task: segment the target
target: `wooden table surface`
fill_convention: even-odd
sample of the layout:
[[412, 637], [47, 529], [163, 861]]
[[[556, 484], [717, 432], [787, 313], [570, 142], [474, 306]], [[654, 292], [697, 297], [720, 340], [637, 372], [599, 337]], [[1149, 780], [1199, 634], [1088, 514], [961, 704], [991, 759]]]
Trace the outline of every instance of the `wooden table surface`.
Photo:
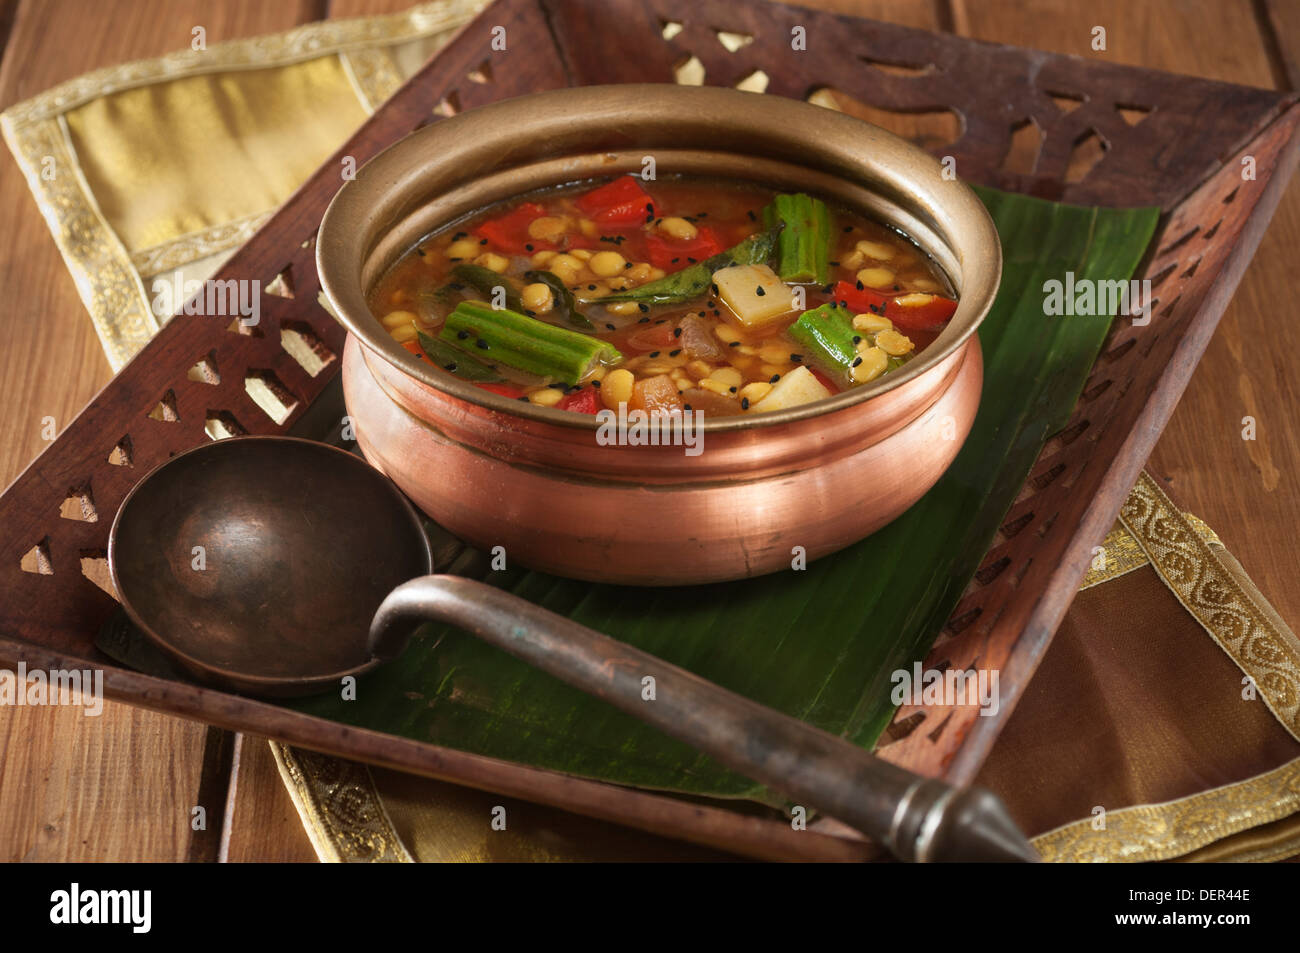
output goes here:
[[[0, 860], [315, 860], [263, 739], [236, 737], [232, 769], [212, 757], [220, 734], [201, 725], [107, 701], [102, 717], [89, 719], [72, 707], [0, 708]], [[1300, 176], [1294, 182], [1148, 466], [1183, 506], [1212, 525], [1286, 621], [1300, 622], [1300, 541], [1300, 392], [1293, 357], [1300, 349], [1300, 325], [1291, 310], [1300, 295], [1295, 249], [1300, 247]], [[1300, 2], [1293, 0], [903, 0], [819, 0], [808, 5], [995, 41], [1257, 86], [1293, 90], [1300, 81]], [[41, 420], [49, 414], [63, 427], [112, 376], [87, 315], [11, 155], [0, 158], [0, 354], [0, 465], [0, 484], [7, 484], [41, 451]], [[172, 0], [0, 0], [0, 110], [91, 69], [186, 48], [194, 25], [204, 25], [209, 43], [286, 29], [316, 19], [392, 12], [410, 6], [410, 0]], [[191, 830], [191, 809], [208, 804], [208, 830]], [[1107, 50], [1091, 50], [1093, 26], [1106, 27]], [[1258, 440], [1242, 440], [1242, 417], [1255, 417]]]

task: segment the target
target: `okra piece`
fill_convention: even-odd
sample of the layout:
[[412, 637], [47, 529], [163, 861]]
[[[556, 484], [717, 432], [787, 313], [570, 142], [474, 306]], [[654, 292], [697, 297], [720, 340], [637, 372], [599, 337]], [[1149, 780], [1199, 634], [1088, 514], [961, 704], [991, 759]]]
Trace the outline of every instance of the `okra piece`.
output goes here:
[[496, 297], [496, 287], [504, 289], [504, 303], [506, 308], [518, 312], [523, 310], [519, 293], [513, 283], [503, 276], [487, 268], [471, 264], [458, 264], [453, 270], [453, 277], [471, 286], [491, 302]]
[[617, 362], [622, 354], [608, 342], [574, 331], [563, 329], [508, 309], [494, 309], [481, 302], [463, 301], [449, 314], [438, 339], [477, 358], [571, 385], [585, 378], [598, 364]]
[[544, 284], [552, 290], [554, 302], [552, 313], [571, 326], [584, 330], [593, 330], [595, 325], [578, 310], [574, 296], [567, 286], [552, 272], [543, 270], [529, 270], [523, 275], [527, 281]]
[[776, 247], [777, 272], [781, 279], [789, 282], [826, 284], [829, 278], [830, 218], [826, 203], [802, 193], [777, 195], [763, 211], [764, 222], [768, 227], [783, 226]]
[[767, 231], [753, 235], [738, 244], [703, 261], [663, 278], [626, 291], [613, 293], [592, 301], [606, 302], [633, 301], [655, 304], [667, 304], [683, 302], [702, 294], [708, 289], [715, 271], [735, 265], [749, 265], [765, 263], [771, 258], [781, 228], [777, 226]]
[[843, 382], [848, 382], [850, 369], [858, 357], [857, 344], [862, 336], [852, 327], [852, 315], [847, 307], [839, 307], [834, 301], [805, 312], [788, 330], [788, 335], [798, 342], [807, 360]]
[[[874, 335], [856, 330], [853, 326], [853, 314], [851, 309], [836, 302], [829, 302], [819, 307], [805, 312], [788, 330], [789, 335], [797, 341], [809, 362], [846, 384], [854, 383], [852, 372], [859, 357], [858, 344], [867, 338], [869, 344], [874, 342]], [[912, 355], [889, 356], [884, 373], [895, 370], [908, 362]]]
[[465, 380], [476, 382], [497, 382], [505, 380], [494, 368], [472, 357], [466, 353], [423, 332], [417, 332], [417, 339], [421, 348], [431, 361], [451, 373]]

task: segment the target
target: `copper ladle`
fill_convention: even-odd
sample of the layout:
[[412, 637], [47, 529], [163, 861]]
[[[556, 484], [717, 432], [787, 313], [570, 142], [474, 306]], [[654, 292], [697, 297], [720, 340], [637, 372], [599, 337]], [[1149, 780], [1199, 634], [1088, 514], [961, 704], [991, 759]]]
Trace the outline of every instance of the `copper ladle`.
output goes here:
[[[892, 765], [845, 740], [734, 694], [682, 669], [479, 581], [432, 572], [432, 555], [418, 515], [390, 480], [356, 456], [325, 444], [285, 437], [247, 437], [222, 440], [179, 454], [150, 472], [125, 498], [111, 529], [107, 559], [124, 610], [149, 639], [202, 680], [252, 694], [285, 696], [325, 690], [400, 654], [420, 621], [448, 622], [658, 728], [795, 801], [819, 809], [861, 831], [904, 860], [1039, 860], [998, 799], [981, 788], [958, 789]], [[656, 681], [656, 700], [642, 700], [642, 679], [650, 674]]]

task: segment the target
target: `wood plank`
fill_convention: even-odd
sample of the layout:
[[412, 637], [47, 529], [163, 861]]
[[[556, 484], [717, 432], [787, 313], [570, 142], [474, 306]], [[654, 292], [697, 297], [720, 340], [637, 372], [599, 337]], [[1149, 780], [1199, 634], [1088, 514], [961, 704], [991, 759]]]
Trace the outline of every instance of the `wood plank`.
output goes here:
[[17, 12], [19, 0], [0, 0], [0, 60], [7, 46]]
[[211, 816], [202, 826], [191, 823], [191, 834], [185, 858], [187, 862], [214, 862], [218, 860], [225, 827], [228, 819], [226, 809], [229, 790], [234, 781], [232, 762], [239, 736], [214, 726], [207, 726], [205, 730], [196, 800], [199, 805], [211, 805], [204, 810]]
[[[0, 710], [0, 841], [5, 859], [74, 860], [183, 860], [191, 851], [189, 816], [201, 772], [206, 730], [201, 725], [106, 701], [102, 717], [88, 720], [69, 708]], [[41, 419], [50, 415], [60, 430], [112, 376], [89, 319], [22, 176], [8, 154], [0, 163], [0, 219], [8, 224], [0, 233], [0, 282], [7, 304], [0, 317], [6, 347], [0, 349], [0, 405], [14, 409], [0, 417], [0, 484], [6, 484], [44, 448]], [[305, 0], [274, 4], [175, 0], [161, 17], [155, 7], [126, 0], [104, 0], [90, 5], [76, 0], [25, 0], [17, 4], [0, 68], [0, 109], [90, 70], [188, 47], [194, 25], [205, 27], [208, 43], [286, 29], [310, 19], [317, 5]], [[209, 829], [222, 817], [208, 810]]]
[[204, 804], [199, 793], [205, 726], [106, 701], [101, 716], [88, 716], [80, 706], [11, 707], [0, 712], [0, 861], [178, 861], [186, 859], [192, 839], [191, 818], [194, 806], [204, 806], [209, 831], [221, 823], [222, 802]]
[[228, 825], [222, 859], [229, 862], [317, 862], [317, 856], [283, 782], [267, 741], [261, 737], [243, 736], [240, 744]]
[[[977, 39], [1074, 55], [1090, 60], [1135, 66], [1266, 88], [1275, 88], [1251, 0], [1152, 0], [1138, 4], [1123, 0], [1095, 0], [1083, 5], [1063, 0], [1021, 0], [1015, 4], [984, 2], [980, 0], [953, 0], [954, 32]], [[1092, 50], [1093, 28], [1099, 26], [1105, 28], [1106, 51]]]
[[[1296, 428], [1300, 394], [1290, 357], [1300, 349], [1300, 330], [1284, 304], [1300, 294], [1294, 266], [1295, 249], [1300, 241], [1300, 182], [1293, 182], [1180, 404], [1151, 457], [1148, 468], [1177, 495], [1178, 502], [1212, 526], [1279, 614], [1293, 626], [1300, 622], [1300, 589], [1294, 569], [1300, 561], [1300, 548], [1295, 533], [1300, 492], [1300, 431]], [[1255, 419], [1256, 440], [1243, 440], [1244, 419]]]
[[1267, 36], [1271, 65], [1277, 87], [1293, 90], [1300, 89], [1300, 6], [1291, 0], [1262, 0], [1256, 9], [1260, 22], [1260, 31]]
[[824, 12], [875, 19], [905, 26], [931, 30], [944, 30], [947, 17], [948, 0], [802, 0], [802, 2], [790, 2], [786, 5], [806, 7]]

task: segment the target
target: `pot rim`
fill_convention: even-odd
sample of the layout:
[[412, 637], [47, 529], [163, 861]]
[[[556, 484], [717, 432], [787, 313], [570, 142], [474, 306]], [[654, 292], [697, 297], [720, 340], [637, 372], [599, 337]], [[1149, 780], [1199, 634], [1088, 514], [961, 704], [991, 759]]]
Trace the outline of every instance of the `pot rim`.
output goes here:
[[[959, 289], [958, 309], [938, 339], [900, 370], [820, 401], [762, 414], [705, 418], [700, 427], [705, 432], [760, 428], [810, 419], [868, 401], [927, 373], [964, 345], [990, 310], [1001, 279], [1001, 243], [988, 211], [965, 183], [945, 177], [944, 167], [927, 153], [886, 130], [844, 114], [797, 100], [714, 87], [687, 87], [668, 84], [623, 84], [559, 89], [522, 96], [479, 107], [415, 130], [374, 157], [338, 190], [321, 221], [315, 248], [323, 305], [371, 353], [422, 384], [486, 410], [567, 428], [594, 431], [602, 425], [597, 418], [521, 402], [472, 385], [421, 361], [394, 341], [369, 307], [361, 271], [392, 225], [373, 222], [380, 200], [411, 193], [426, 202], [476, 180], [562, 158], [616, 153], [611, 138], [633, 149], [654, 129], [744, 122], [779, 156], [800, 154], [802, 164], [885, 197], [925, 223], [944, 244], [959, 272], [948, 276]], [[563, 121], [560, 147], [510, 148], [521, 124], [541, 128]], [[432, 154], [440, 165], [468, 164], [475, 167], [457, 180], [440, 183], [432, 194], [420, 174]], [[647, 153], [678, 150], [670, 137], [660, 145], [639, 145]], [[816, 128], [817, 151], [807, 152], [808, 136], [791, 131]], [[722, 134], [713, 151], [735, 153]], [[587, 173], [554, 180], [555, 185], [591, 177]]]

